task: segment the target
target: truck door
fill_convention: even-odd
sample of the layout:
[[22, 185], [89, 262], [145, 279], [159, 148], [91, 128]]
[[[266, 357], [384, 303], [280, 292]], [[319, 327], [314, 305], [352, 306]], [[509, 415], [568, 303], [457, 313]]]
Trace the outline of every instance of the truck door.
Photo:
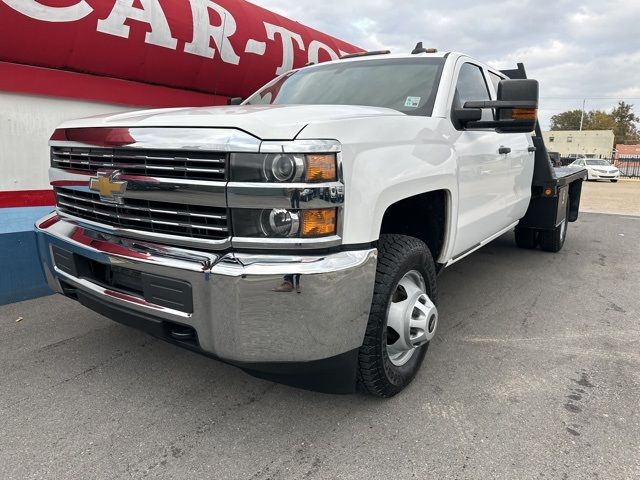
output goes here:
[[[520, 208], [514, 208], [515, 198], [519, 196], [520, 182], [516, 182], [516, 177], [522, 174], [521, 159], [512, 160], [514, 148], [519, 151], [527, 146], [514, 144], [522, 141], [527, 142], [523, 134], [499, 134], [492, 129], [480, 130], [459, 130], [451, 123], [455, 149], [458, 162], [458, 226], [453, 255], [454, 257], [476, 246], [515, 222], [524, 215], [526, 209], [520, 213]], [[468, 101], [490, 100], [493, 92], [493, 86], [489, 87], [484, 68], [465, 59], [456, 65], [455, 84], [451, 108], [460, 108]], [[483, 111], [483, 120], [491, 120], [493, 113], [488, 109]], [[521, 137], [515, 143], [513, 137]]]
[[[506, 157], [507, 165], [507, 181], [511, 182], [511, 190], [506, 191], [503, 200], [505, 204], [505, 214], [507, 218], [507, 225], [517, 221], [525, 215], [530, 203], [531, 195], [531, 188], [535, 163], [535, 149], [533, 149], [533, 141], [530, 134], [515, 133], [499, 134], [502, 142], [500, 143], [511, 150]], [[488, 77], [493, 99], [497, 99], [497, 90], [500, 80], [508, 78], [486, 70], [485, 73]]]

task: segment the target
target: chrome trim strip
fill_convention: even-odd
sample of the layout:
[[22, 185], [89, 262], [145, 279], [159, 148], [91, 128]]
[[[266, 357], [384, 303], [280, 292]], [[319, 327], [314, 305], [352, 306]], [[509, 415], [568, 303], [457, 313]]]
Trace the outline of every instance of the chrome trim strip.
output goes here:
[[315, 238], [264, 238], [242, 237], [231, 237], [231, 243], [234, 248], [261, 249], [313, 249], [328, 248], [340, 245], [343, 239], [338, 235]]
[[[116, 212], [112, 213], [103, 212], [88, 208], [83, 207], [62, 201], [58, 201], [58, 205], [63, 205], [67, 207], [107, 217], [111, 217], [114, 216], [119, 219], [155, 224], [160, 225], [164, 225], [177, 226], [187, 228], [194, 227], [200, 229], [214, 231], [225, 232], [229, 229], [225, 227], [212, 226], [188, 223], [149, 219], [142, 217], [137, 217], [121, 214]], [[74, 215], [64, 210], [60, 210], [63, 212], [70, 215]]]
[[195, 248], [201, 248], [207, 250], [223, 250], [231, 247], [231, 237], [227, 237], [219, 240], [210, 240], [166, 234], [114, 227], [109, 225], [88, 220], [72, 215], [56, 208], [58, 215], [71, 223], [98, 231], [114, 235], [160, 243], [166, 243], [171, 245]]
[[205, 173], [218, 174], [225, 174], [225, 169], [213, 169], [189, 167], [169, 166], [163, 166], [124, 164], [108, 163], [86, 162], [82, 161], [78, 162], [63, 161], [55, 159], [54, 162], [58, 163], [73, 163], [87, 165], [98, 168], [128, 169], [143, 170], [155, 170], [160, 171]]
[[[127, 189], [123, 197], [125, 198], [163, 202], [226, 208], [226, 198], [225, 189], [226, 181], [211, 181], [156, 177], [121, 174], [119, 179], [127, 182]], [[77, 190], [87, 191], [91, 178], [96, 176], [88, 172], [81, 173], [50, 167], [49, 172], [50, 184], [55, 187]]]
[[221, 273], [232, 276], [249, 275], [262, 275], [266, 274], [285, 275], [294, 271], [298, 274], [309, 274], [313, 275], [339, 271], [351, 268], [364, 262], [373, 255], [377, 258], [377, 250], [372, 248], [367, 250], [345, 251], [327, 255], [289, 255], [267, 254], [231, 253], [221, 258], [219, 262], [215, 264], [211, 270], [212, 274]]
[[344, 202], [344, 185], [339, 182], [312, 184], [297, 183], [285, 184], [242, 182], [228, 182], [227, 187], [227, 200], [229, 208], [276, 208], [299, 209], [329, 208], [342, 206]]
[[116, 138], [130, 138], [129, 143], [114, 140], [113, 144], [96, 145], [96, 143], [72, 141], [50, 141], [49, 145], [53, 147], [96, 147], [115, 148], [122, 147], [136, 149], [208, 151], [221, 152], [259, 152], [260, 142], [258, 138], [240, 130], [229, 128], [171, 127], [94, 127], [96, 128], [66, 129], [67, 130], [81, 130], [104, 131], [111, 130], [119, 132]]
[[293, 141], [263, 141], [260, 145], [260, 153], [326, 153], [341, 152], [341, 143], [336, 140], [295, 140]]
[[[139, 262], [178, 268], [195, 272], [201, 272], [209, 269], [203, 266], [213, 265], [222, 257], [217, 253], [209, 253], [149, 242], [130, 239], [85, 228], [63, 218], [43, 229], [39, 226], [59, 215], [57, 212], [53, 212], [37, 221], [35, 227], [36, 231], [47, 231], [47, 233], [72, 244], [91, 249], [92, 251], [105, 253], [117, 259], [130, 260], [134, 259]], [[111, 264], [120, 264], [117, 260], [112, 260]]]
[[138, 311], [151, 313], [169, 319], [173, 317], [179, 317], [183, 319], [188, 319], [192, 317], [192, 314], [154, 304], [147, 301], [144, 298], [107, 289], [97, 284], [82, 278], [75, 277], [64, 272], [54, 265], [53, 268], [56, 274], [76, 288], [80, 288], [93, 294], [99, 297], [107, 297], [110, 302], [116, 303]]
[[[96, 174], [97, 170], [105, 168], [124, 170], [126, 174], [147, 176], [153, 172], [164, 172], [169, 174], [176, 172], [180, 174], [203, 173], [220, 178], [202, 178], [192, 177], [193, 180], [224, 181], [226, 172], [226, 153], [220, 152], [211, 152], [212, 156], [220, 156], [224, 158], [198, 159], [192, 159], [180, 156], [168, 157], [158, 157], [151, 155], [133, 155], [119, 152], [128, 151], [124, 149], [116, 149], [117, 153], [104, 153], [103, 147], [97, 148], [90, 152], [64, 151], [57, 147], [52, 147], [52, 167]], [[188, 165], [163, 164], [167, 161], [183, 163]], [[196, 166], [186, 164], [192, 161], [196, 162]], [[104, 161], [105, 157], [112, 160]]]
[[516, 221], [500, 231], [477, 244], [470, 248], [458, 254], [447, 262], [445, 265], [445, 268], [461, 260], [477, 250], [481, 248], [500, 236], [513, 229], [520, 221]]
[[[179, 161], [205, 163], [225, 164], [227, 162], [223, 159], [218, 159], [214, 158], [210, 159], [203, 159], [184, 157], [168, 157], [141, 155], [132, 155], [120, 154], [118, 155], [95, 152], [88, 153], [82, 152], [77, 153], [57, 150], [52, 153], [57, 156], [73, 157], [78, 156], [93, 158], [113, 158], [129, 160], [146, 160], [169, 161]], [[85, 161], [79, 160], [77, 161], [60, 158], [56, 158], [54, 160], [59, 162], [70, 163], [91, 164], [91, 160]], [[128, 164], [130, 169], [142, 165], [136, 164]], [[114, 167], [116, 164], [106, 164], [104, 166]], [[118, 166], [122, 166], [122, 164], [117, 164]]]
[[[130, 205], [126, 205], [126, 208], [130, 210], [136, 210], [148, 212], [169, 214], [193, 216], [194, 217], [208, 218], [218, 220], [227, 220], [227, 215], [206, 214], [189, 212], [186, 211], [139, 207]], [[115, 204], [110, 204], [103, 202], [68, 194], [61, 189], [56, 192], [57, 195], [69, 198], [78, 201], [100, 205], [107, 207], [111, 206], [115, 206]], [[69, 206], [75, 207], [73, 204]]]

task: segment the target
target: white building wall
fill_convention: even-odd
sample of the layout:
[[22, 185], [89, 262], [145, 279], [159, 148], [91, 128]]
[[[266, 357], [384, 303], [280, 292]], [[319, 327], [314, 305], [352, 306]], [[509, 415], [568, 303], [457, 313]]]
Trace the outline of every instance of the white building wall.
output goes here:
[[49, 155], [48, 141], [56, 127], [63, 121], [100, 114], [131, 110], [131, 108], [102, 103], [0, 92], [0, 191], [27, 190], [42, 190], [50, 188], [48, 179]]
[[552, 152], [559, 152], [561, 156], [565, 157], [574, 156], [582, 156], [611, 159], [614, 142], [614, 133], [610, 130], [584, 130], [582, 131], [551, 131], [543, 132], [543, 139], [548, 150]]

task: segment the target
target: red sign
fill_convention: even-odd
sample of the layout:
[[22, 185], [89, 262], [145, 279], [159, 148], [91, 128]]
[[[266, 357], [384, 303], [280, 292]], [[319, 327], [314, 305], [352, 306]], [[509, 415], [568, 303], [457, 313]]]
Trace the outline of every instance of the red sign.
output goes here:
[[342, 54], [357, 52], [361, 49], [242, 0], [0, 0], [0, 61], [68, 70], [210, 93], [216, 95], [246, 97], [276, 76], [311, 62], [315, 63], [337, 58]]

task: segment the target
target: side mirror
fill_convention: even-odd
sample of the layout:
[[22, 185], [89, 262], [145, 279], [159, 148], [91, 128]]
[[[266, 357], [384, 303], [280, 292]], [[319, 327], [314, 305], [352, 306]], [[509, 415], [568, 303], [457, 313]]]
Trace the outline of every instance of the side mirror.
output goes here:
[[[528, 133], [534, 131], [537, 120], [537, 114], [539, 90], [539, 83], [535, 80], [525, 79], [511, 80], [501, 80], [498, 85], [496, 101], [469, 101], [464, 104], [464, 108], [453, 111], [455, 116], [462, 110], [473, 110], [494, 109], [496, 113], [494, 121], [478, 121], [474, 120], [460, 121], [465, 130], [494, 128], [499, 133]], [[466, 115], [477, 117], [476, 113]]]
[[482, 116], [482, 110], [479, 108], [459, 108], [452, 111], [452, 120], [456, 126], [456, 128], [462, 129], [466, 129], [467, 125], [471, 122], [477, 122], [481, 120]]
[[239, 105], [243, 102], [243, 98], [241, 97], [230, 97], [229, 99], [228, 97], [227, 105]]

